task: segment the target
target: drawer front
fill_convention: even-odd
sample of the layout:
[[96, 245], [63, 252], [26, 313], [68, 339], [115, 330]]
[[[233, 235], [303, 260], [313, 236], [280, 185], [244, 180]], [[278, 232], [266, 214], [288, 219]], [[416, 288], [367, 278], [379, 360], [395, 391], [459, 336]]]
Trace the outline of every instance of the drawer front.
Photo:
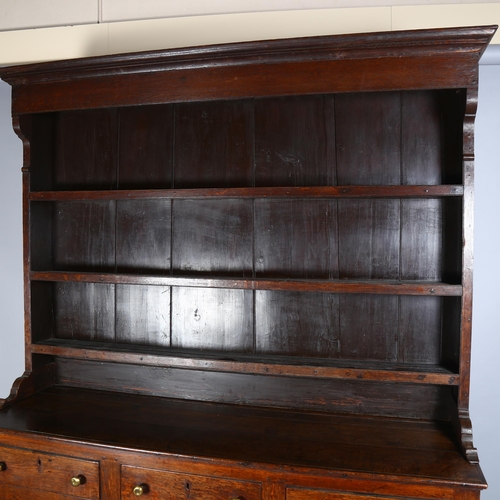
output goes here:
[[401, 497], [373, 495], [339, 492], [321, 490], [295, 489], [291, 488], [286, 490], [286, 500], [419, 500], [413, 497]]
[[[261, 500], [261, 484], [253, 482], [216, 478], [211, 477], [162, 471], [126, 466], [122, 466], [121, 499], [135, 499], [143, 495], [146, 500], [231, 500], [235, 499], [242, 500]], [[133, 491], [138, 487], [142, 488], [143, 494], [140, 490]]]
[[77, 497], [60, 494], [48, 491], [37, 490], [14, 486], [15, 485], [8, 485], [3, 487], [0, 496], [1, 500], [66, 500], [71, 499], [76, 500]]
[[[0, 472], [0, 490], [5, 491], [15, 491], [18, 487], [55, 493], [61, 495], [71, 495], [78, 498], [93, 499], [99, 499], [99, 462], [78, 459], [14, 448], [0, 447], [0, 468], [5, 469]], [[79, 478], [80, 485], [72, 484], [72, 478]], [[45, 498], [42, 494], [41, 498]]]

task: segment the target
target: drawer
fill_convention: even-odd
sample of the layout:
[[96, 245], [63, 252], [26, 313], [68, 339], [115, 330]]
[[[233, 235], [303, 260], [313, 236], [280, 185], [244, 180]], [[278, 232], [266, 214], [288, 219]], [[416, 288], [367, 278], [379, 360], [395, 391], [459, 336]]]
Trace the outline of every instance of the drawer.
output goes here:
[[380, 495], [360, 494], [348, 492], [343, 492], [323, 490], [316, 490], [297, 488], [287, 488], [286, 493], [286, 500], [419, 500], [415, 497], [388, 496]]
[[[0, 474], [0, 490], [13, 492], [17, 489], [23, 488], [55, 493], [63, 495], [71, 495], [78, 498], [93, 499], [99, 499], [99, 466], [97, 462], [26, 450], [4, 447], [0, 447], [0, 462], [2, 470]], [[79, 478], [80, 485], [76, 480], [73, 485], [73, 478]], [[45, 497], [41, 493], [40, 498], [52, 498], [52, 496]], [[37, 498], [33, 492], [33, 498]]]
[[[230, 500], [236, 499], [241, 500], [261, 500], [261, 484], [255, 482], [216, 478], [212, 477], [155, 470], [126, 466], [122, 466], [121, 499], [135, 499], [143, 495], [146, 500]], [[134, 492], [136, 487], [141, 487], [143, 492], [139, 489]]]

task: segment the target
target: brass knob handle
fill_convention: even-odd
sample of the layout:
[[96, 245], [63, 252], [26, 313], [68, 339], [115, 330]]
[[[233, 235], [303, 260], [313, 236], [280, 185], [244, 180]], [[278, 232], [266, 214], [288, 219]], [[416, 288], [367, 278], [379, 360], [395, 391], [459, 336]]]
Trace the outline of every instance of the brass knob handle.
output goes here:
[[86, 481], [85, 476], [81, 475], [77, 475], [79, 476], [73, 476], [71, 479], [71, 485], [74, 487], [78, 487], [84, 484], [85, 484]]
[[0, 462], [0, 472], [3, 471], [5, 471], [7, 468], [7, 464], [4, 462]]
[[140, 485], [135, 486], [133, 490], [133, 494], [136, 496], [142, 496], [143, 494], [147, 494], [149, 491], [149, 489], [148, 485], [144, 484], [140, 484]]

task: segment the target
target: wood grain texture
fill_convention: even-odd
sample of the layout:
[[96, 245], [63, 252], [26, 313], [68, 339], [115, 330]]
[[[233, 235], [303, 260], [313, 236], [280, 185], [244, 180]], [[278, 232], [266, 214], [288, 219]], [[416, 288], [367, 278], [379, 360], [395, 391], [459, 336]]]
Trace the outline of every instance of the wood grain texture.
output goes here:
[[399, 360], [411, 363], [436, 364], [442, 363], [442, 345], [445, 340], [442, 336], [443, 308], [442, 301], [437, 297], [400, 297], [399, 326]]
[[175, 158], [174, 187], [180, 188], [252, 186], [253, 176], [252, 170], [253, 134], [252, 126], [253, 106], [251, 101], [227, 101], [225, 102], [216, 102], [180, 104], [175, 107]]
[[[350, 360], [315, 358], [298, 356], [261, 354], [257, 357], [250, 353], [246, 354], [232, 352], [229, 357], [225, 352], [190, 351], [151, 346], [130, 346], [126, 344], [65, 339], [48, 339], [31, 346], [30, 352], [34, 353], [74, 359], [116, 362], [140, 365], [174, 368], [197, 369], [213, 371], [297, 377], [362, 380], [371, 381], [427, 384], [451, 386], [458, 385], [458, 375], [441, 366], [428, 363], [373, 362]], [[300, 350], [305, 350], [299, 339], [292, 339]], [[293, 346], [292, 341], [287, 344]]]
[[335, 184], [335, 141], [334, 100], [333, 96], [305, 96], [274, 99], [259, 99], [255, 101], [255, 182], [257, 186], [327, 186]]
[[31, 342], [38, 342], [53, 336], [55, 327], [54, 318], [54, 310], [53, 306], [55, 297], [54, 292], [54, 284], [49, 282], [30, 282], [30, 324]]
[[112, 109], [97, 110], [61, 113], [56, 122], [53, 184], [58, 189], [106, 189], [115, 188], [117, 180], [118, 140], [118, 132], [116, 110]]
[[173, 106], [142, 106], [140, 107], [127, 107], [119, 110], [119, 158], [118, 187], [122, 189], [131, 188], [135, 189], [140, 188], [146, 189], [151, 188], [168, 188], [172, 186], [173, 160], [173, 141], [174, 135]]
[[338, 202], [338, 212], [339, 224], [338, 229], [339, 275], [340, 279], [398, 279], [400, 266], [400, 201], [392, 200], [343, 200]]
[[172, 291], [172, 346], [180, 348], [237, 352], [247, 352], [253, 349], [253, 333], [252, 292], [243, 290], [209, 289], [175, 287]]
[[55, 381], [55, 377], [56, 367], [55, 363], [50, 362], [38, 367], [36, 367], [32, 370], [26, 370], [21, 377], [18, 377], [15, 381], [8, 397], [4, 399], [0, 399], [0, 410], [6, 408], [16, 402], [31, 396], [45, 389], [54, 385]]
[[253, 267], [252, 258], [252, 223], [253, 215], [251, 202], [244, 200], [223, 200], [219, 201], [207, 200], [185, 201], [180, 200], [173, 203], [172, 247], [173, 257], [172, 267], [174, 273], [200, 274], [226, 276], [251, 276]]
[[168, 274], [171, 268], [171, 203], [166, 200], [142, 200], [126, 201], [122, 200], [116, 203], [116, 241], [115, 256], [116, 268], [117, 272]]
[[442, 281], [443, 277], [443, 252], [444, 238], [443, 205], [442, 200], [402, 200], [401, 205], [401, 262], [400, 275], [403, 280], [433, 280]]
[[337, 184], [342, 185], [395, 185], [400, 184], [401, 140], [401, 94], [392, 92], [337, 95], [335, 102], [335, 110], [337, 149]]
[[19, 133], [23, 139], [24, 147], [25, 165], [29, 170], [29, 182], [30, 190], [34, 191], [55, 189], [54, 180], [55, 143], [54, 138], [56, 127], [56, 115], [51, 113], [43, 113], [34, 115], [26, 115], [13, 120], [19, 120]]
[[314, 198], [390, 198], [394, 197], [401, 198], [411, 197], [426, 198], [463, 196], [463, 185], [431, 185], [409, 186], [389, 185], [387, 186], [349, 186], [279, 187], [215, 188], [126, 190], [98, 191], [81, 190], [77, 191], [48, 191], [32, 192], [27, 195], [30, 201], [103, 200], [164, 199], [233, 198], [285, 198], [289, 199]]
[[84, 283], [59, 283], [54, 285], [54, 336], [60, 338], [71, 338], [85, 340], [113, 340], [115, 336], [115, 311], [114, 307], [115, 297], [115, 285]]
[[15, 87], [13, 94], [15, 113], [40, 112], [52, 110], [81, 109], [91, 107], [175, 103], [276, 96], [287, 96], [336, 92], [363, 92], [382, 91], [388, 88], [397, 89], [458, 88], [477, 85], [477, 73], [474, 68], [478, 60], [476, 54], [461, 51], [452, 56], [440, 54], [426, 56], [426, 71], [419, 71], [419, 62], [411, 56], [403, 58], [387, 53], [363, 60], [342, 59], [326, 61], [299, 60], [297, 64], [271, 61], [260, 66], [258, 72], [253, 64], [230, 64], [226, 66], [214, 66], [210, 72], [205, 67], [175, 68], [171, 71], [156, 71], [103, 76], [98, 78], [99, 92], [95, 92], [96, 78], [90, 83], [85, 79], [69, 82], [55, 82], [45, 86], [34, 84]]
[[14, 474], [9, 497], [48, 500], [78, 497], [51, 467], [60, 463], [91, 463], [100, 468], [97, 495], [108, 500], [129, 496], [136, 481], [151, 481], [151, 496], [284, 499], [288, 495], [349, 499], [391, 498], [476, 500], [486, 484], [480, 470], [468, 411], [471, 343], [474, 122], [477, 105], [478, 60], [495, 28], [484, 27], [309, 38], [189, 48], [4, 69], [0, 72], [13, 86], [13, 125], [23, 143], [23, 189], [26, 370], [0, 411], [0, 447], [27, 456], [55, 456], [44, 472]]
[[336, 213], [336, 204], [332, 202], [308, 201], [281, 201], [256, 200], [255, 204], [254, 227], [255, 234], [254, 241], [254, 264], [257, 277], [327, 279], [338, 278], [338, 271]]
[[[14, 448], [0, 447], [1, 460], [7, 464], [6, 470], [1, 472], [0, 484], [9, 491], [10, 485], [17, 485], [21, 484], [27, 487], [67, 495], [74, 495], [80, 498], [95, 500], [100, 499], [99, 476], [99, 466], [97, 462], [80, 460], [51, 454], [45, 454], [27, 450], [19, 450]], [[85, 478], [84, 483], [77, 487], [72, 486], [70, 479], [75, 476], [81, 476]]]
[[76, 271], [100, 271], [109, 272], [114, 270], [115, 262], [115, 234], [116, 214], [115, 203], [111, 201], [100, 201], [96, 202], [58, 202], [53, 208], [53, 214], [52, 229], [53, 233], [52, 250], [53, 268], [57, 270]]
[[339, 305], [339, 295], [310, 293], [306, 295], [295, 292], [284, 292], [258, 291], [255, 298], [256, 348], [257, 353], [274, 354], [281, 354], [329, 358], [338, 356], [339, 346], [339, 327], [338, 323]]
[[231, 373], [222, 373], [199, 370], [191, 370], [134, 365], [118, 363], [107, 364], [99, 362], [68, 359], [58, 359], [57, 383], [66, 386], [171, 398], [242, 405], [300, 409], [356, 415], [373, 415], [405, 418], [449, 420], [452, 391], [453, 387], [410, 384], [395, 384], [384, 382], [374, 382], [366, 383], [361, 380], [325, 380], [310, 378], [289, 378], [273, 376]]
[[53, 260], [52, 242], [53, 238], [52, 231], [54, 217], [53, 212], [54, 204], [36, 203], [29, 203], [29, 218], [30, 216], [29, 240], [31, 260], [30, 265], [30, 270], [48, 270], [53, 269]]
[[205, 276], [207, 277], [197, 277], [182, 275], [174, 275], [170, 276], [156, 275], [97, 273], [79, 273], [51, 271], [53, 272], [33, 272], [29, 275], [33, 281], [92, 283], [125, 284], [167, 286], [179, 286], [205, 288], [218, 288], [252, 290], [299, 291], [308, 292], [405, 295], [462, 296], [462, 285], [451, 285], [438, 282], [416, 281], [380, 280], [320, 280], [292, 279], [242, 278], [230, 277], [224, 278]]
[[101, 457], [99, 464], [100, 477], [101, 499], [104, 500], [120, 500], [120, 481], [121, 467], [119, 462], [116, 457]]
[[437, 91], [422, 91], [418, 92], [403, 92], [401, 99], [401, 157], [402, 183], [410, 185], [426, 184], [435, 185], [442, 184], [445, 177], [443, 165], [444, 157], [443, 136], [446, 132], [442, 124], [441, 101], [441, 93]]
[[[3, 428], [13, 430], [23, 428], [30, 431], [32, 437], [27, 436], [21, 440], [13, 434], [10, 439], [13, 445], [30, 443], [30, 447], [50, 450], [50, 444], [43, 436], [58, 428], [67, 439], [61, 446], [66, 455], [88, 454], [93, 460], [116, 455], [124, 464], [195, 474], [258, 480], [267, 477], [293, 484], [323, 487], [328, 484], [333, 490], [359, 488], [363, 491], [378, 487], [377, 491], [408, 495], [409, 491], [420, 492], [426, 498], [439, 498], [439, 490], [469, 487], [485, 487], [479, 468], [465, 463], [457, 450], [449, 425], [435, 422], [349, 415], [329, 415], [319, 412], [304, 412], [172, 400], [67, 388], [54, 388], [30, 399], [0, 415]], [[122, 448], [114, 450], [78, 444], [91, 432], [97, 432], [106, 444]], [[77, 423], [75, 416], [89, 411], [90, 406], [99, 418], [99, 426], [96, 430], [91, 418]], [[442, 470], [438, 465], [445, 456], [453, 466], [453, 472]], [[128, 429], [139, 424], [143, 432], [139, 440]], [[415, 482], [408, 483], [408, 478], [415, 470], [422, 474]], [[329, 474], [320, 467], [323, 461], [336, 471]], [[60, 419], [46, 419], [47, 410], [60, 415]], [[383, 475], [399, 479], [384, 486]], [[311, 448], [304, 447], [305, 438], [314, 437]], [[105, 411], [111, 403], [118, 411], [112, 415]], [[179, 454], [196, 456], [195, 460], [179, 458]], [[20, 418], [29, 411], [33, 417], [27, 421]], [[392, 452], [384, 444], [388, 439], [393, 442]], [[146, 447], [156, 453], [141, 453]], [[431, 477], [435, 485], [427, 484]], [[285, 465], [292, 463], [293, 469]], [[170, 457], [160, 455], [170, 453]]]
[[340, 311], [339, 319], [340, 339], [340, 357], [344, 359], [357, 359], [391, 361], [396, 361], [398, 357], [397, 349], [398, 335], [398, 298], [393, 296], [345, 295], [340, 297], [339, 307]]
[[[465, 113], [463, 124], [463, 181], [464, 185], [462, 231], [462, 282], [466, 287], [465, 293], [462, 297], [461, 311], [460, 350], [460, 359], [461, 381], [458, 398], [458, 411], [468, 412], [470, 383], [470, 354], [472, 339], [472, 301], [473, 265], [474, 203], [474, 124], [478, 98], [477, 88], [468, 89], [466, 100]], [[464, 449], [470, 451], [474, 459], [478, 459], [470, 438], [462, 441]]]
[[211, 500], [242, 498], [246, 500], [261, 500], [261, 485], [257, 483], [201, 476], [193, 474], [182, 474], [134, 467], [124, 466], [122, 470], [121, 499], [133, 499], [137, 497], [133, 492], [135, 487], [142, 484], [147, 491], [148, 498], [156, 500], [176, 500], [180, 499]]
[[171, 294], [170, 287], [117, 285], [115, 290], [116, 298], [116, 333], [115, 338], [116, 342], [137, 345], [162, 346], [170, 346], [170, 310]]

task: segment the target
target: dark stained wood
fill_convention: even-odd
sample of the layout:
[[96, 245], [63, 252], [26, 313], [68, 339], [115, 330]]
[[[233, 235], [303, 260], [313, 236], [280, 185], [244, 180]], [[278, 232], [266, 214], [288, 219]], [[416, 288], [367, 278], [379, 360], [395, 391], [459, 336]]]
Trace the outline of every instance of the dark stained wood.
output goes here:
[[[16, 380], [13, 385], [10, 393], [8, 397], [4, 399], [0, 399], [0, 410], [14, 403], [31, 396], [42, 390], [54, 385], [56, 365], [53, 363], [48, 363], [41, 367], [36, 368], [32, 371], [25, 371], [23, 375]], [[0, 455], [0, 461], [3, 459]]]
[[158, 500], [188, 498], [210, 500], [220, 500], [220, 498], [243, 498], [247, 500], [261, 500], [261, 485], [256, 483], [209, 477], [190, 474], [184, 474], [125, 466], [122, 469], [121, 499], [133, 499], [137, 497], [133, 490], [137, 485], [147, 485], [147, 498]]
[[[471, 122], [469, 122], [469, 127], [465, 127], [464, 115], [466, 110], [466, 101], [470, 95], [471, 90], [474, 95], [476, 86], [472, 86], [468, 88], [456, 89], [453, 91], [442, 91], [441, 96], [442, 133], [443, 147], [443, 172], [442, 183], [460, 183], [464, 184], [464, 175], [462, 162], [464, 153], [468, 150], [471, 154], [471, 136], [467, 137], [468, 133], [466, 128], [470, 128]], [[462, 143], [462, 148], [457, 148], [456, 145]], [[469, 144], [465, 148], [465, 143]]]
[[218, 288], [252, 290], [298, 291], [309, 292], [372, 294], [407, 295], [458, 296], [462, 295], [462, 285], [451, 285], [438, 282], [382, 280], [328, 280], [245, 278], [227, 278], [209, 277], [146, 275], [124, 274], [76, 273], [53, 271], [55, 272], [31, 272], [31, 279], [35, 281], [122, 284], [195, 287], [204, 288]]
[[30, 203], [30, 256], [31, 254], [30, 270], [47, 270], [53, 268], [52, 259], [52, 240], [53, 214], [54, 204], [36, 203]]
[[[39, 112], [92, 107], [170, 103], [224, 99], [311, 94], [322, 94], [332, 92], [356, 92], [381, 91], [390, 88], [404, 89], [453, 88], [477, 86], [478, 78], [476, 66], [479, 58], [479, 53], [459, 51], [452, 56], [440, 54], [426, 56], [428, 66], [441, 69], [433, 72], [418, 71], [418, 60], [412, 56], [399, 58], [394, 52], [389, 56], [368, 58], [364, 60], [344, 59], [320, 61], [302, 60], [295, 64], [284, 62], [261, 64], [258, 71], [253, 64], [232, 64], [212, 67], [210, 72], [206, 68], [172, 69], [172, 71], [156, 71], [114, 75], [99, 78], [99, 92], [95, 92], [84, 78], [69, 82], [55, 82], [48, 85], [27, 85], [15, 87], [13, 94], [13, 109], [16, 113]], [[1, 75], [10, 79], [3, 70]]]
[[115, 308], [108, 305], [114, 304], [115, 292], [115, 286], [106, 284], [82, 283], [55, 283], [54, 288], [54, 302], [53, 306], [54, 322], [54, 336], [60, 338], [69, 338], [85, 340], [113, 340], [115, 336]]
[[370, 495], [363, 495], [326, 491], [318, 489], [307, 489], [287, 488], [286, 498], [290, 500], [394, 500], [394, 497], [390, 497], [377, 495], [376, 496]]
[[400, 333], [399, 338], [399, 360], [403, 362], [430, 364], [438, 364], [442, 362], [441, 344], [445, 342], [442, 338], [443, 306], [441, 299], [437, 297], [400, 297], [399, 328]]
[[158, 286], [143, 286], [117, 285], [115, 289], [116, 299], [116, 342], [141, 345], [170, 346], [170, 288]]
[[282, 198], [292, 199], [297, 198], [328, 198], [332, 197], [351, 198], [360, 197], [364, 198], [413, 197], [425, 198], [430, 197], [463, 196], [463, 187], [459, 185], [450, 185], [396, 186], [390, 185], [388, 186], [358, 186], [272, 187], [226, 188], [177, 189], [159, 190], [152, 189], [146, 190], [80, 191], [49, 191], [31, 192], [28, 196], [31, 201], [105, 200], [144, 199], [168, 199], [175, 198], [186, 199], [209, 198]]
[[[146, 346], [136, 346], [132, 348], [128, 345], [119, 343], [78, 341], [63, 339], [49, 339], [31, 346], [31, 353], [50, 355], [59, 357], [99, 361], [124, 362], [131, 364], [176, 368], [199, 369], [214, 371], [297, 377], [347, 379], [442, 385], [458, 385], [459, 376], [438, 365], [428, 363], [424, 364], [372, 362], [350, 360], [307, 358], [297, 356], [289, 357], [290, 351], [281, 356], [268, 355], [269, 349], [257, 359], [251, 354], [219, 352], [203, 352], [161, 348]], [[303, 352], [305, 342], [298, 338], [292, 338]]]
[[[472, 288], [474, 211], [474, 122], [478, 101], [477, 89], [473, 88], [467, 92], [463, 130], [463, 181], [464, 185], [462, 231], [462, 282], [466, 289], [462, 299], [460, 320], [461, 324], [460, 349], [459, 353], [462, 381], [458, 393], [458, 410], [468, 415], [470, 376], [470, 359], [472, 324]], [[462, 440], [464, 450], [466, 454], [470, 454], [474, 462], [478, 461], [477, 452], [472, 443], [472, 437], [468, 436], [468, 440]]]
[[460, 356], [461, 308], [461, 299], [447, 299], [442, 302], [443, 311], [442, 320], [442, 344], [441, 349], [442, 361], [444, 365], [452, 369], [460, 365], [459, 356]]
[[401, 94], [389, 92], [377, 93], [347, 94], [337, 96], [335, 100], [335, 117], [337, 124], [336, 136], [337, 140], [337, 184], [342, 185], [400, 185], [401, 138]]
[[170, 188], [172, 184], [173, 141], [174, 132], [173, 117], [173, 106], [142, 106], [122, 108], [119, 112], [119, 166], [117, 186], [121, 189], [127, 189]]
[[443, 207], [442, 200], [434, 199], [430, 200], [401, 200], [401, 264], [400, 275], [402, 280], [433, 280], [440, 281], [443, 277], [443, 213]]
[[100, 476], [101, 500], [119, 500], [121, 467], [116, 457], [102, 458], [99, 464]]
[[398, 361], [397, 351], [398, 329], [398, 298], [393, 296], [374, 296], [342, 295], [340, 298], [339, 311], [340, 309], [339, 320], [340, 339], [339, 346], [341, 359], [358, 359], [388, 361]]
[[4, 500], [25, 500], [26, 498], [30, 498], [30, 500], [70, 500], [76, 497], [63, 495], [56, 493], [28, 488], [11, 485], [9, 485], [9, 489], [5, 494]]
[[172, 245], [172, 267], [174, 274], [199, 274], [225, 276], [252, 276], [252, 203], [248, 200], [237, 200], [230, 199], [221, 201], [209, 200], [177, 200], [173, 202]]
[[288, 377], [192, 370], [115, 363], [107, 364], [101, 362], [58, 358], [57, 384], [85, 389], [94, 389], [190, 400], [225, 403], [249, 406], [302, 409], [324, 412], [344, 413], [350, 415], [372, 415], [419, 419], [449, 420], [452, 402], [452, 386], [419, 385], [357, 380], [346, 380]]
[[253, 334], [252, 292], [246, 290], [214, 289], [175, 287], [172, 291], [172, 320], [171, 343], [172, 347], [192, 349], [238, 352], [248, 352], [252, 350], [254, 345]]
[[464, 214], [462, 214], [465, 199], [457, 198], [458, 199], [445, 201], [442, 206], [443, 228], [443, 239], [442, 246], [443, 252], [442, 275], [443, 279], [450, 283], [457, 283], [462, 282], [462, 273], [463, 259], [462, 255], [464, 242], [463, 235]]
[[255, 101], [255, 186], [329, 186], [335, 184], [335, 123], [333, 113], [334, 96], [307, 96], [276, 99], [259, 99]]
[[179, 188], [194, 188], [251, 186], [253, 179], [253, 162], [252, 157], [253, 147], [252, 120], [253, 110], [252, 101], [227, 101], [202, 103], [180, 104], [175, 107], [175, 150], [174, 187]]
[[429, 184], [434, 185], [442, 184], [445, 177], [443, 170], [443, 136], [444, 132], [442, 123], [440, 99], [441, 95], [438, 91], [426, 91], [424, 92], [403, 92], [401, 99], [401, 141], [402, 145], [401, 156], [402, 183], [409, 185]]
[[53, 170], [53, 184], [56, 189], [105, 189], [116, 188], [117, 177], [118, 133], [116, 110], [110, 109], [60, 113], [56, 122], [54, 163]]
[[[55, 492], [61, 494], [74, 495], [80, 498], [95, 500], [100, 499], [99, 488], [99, 462], [81, 460], [50, 454], [37, 453], [36, 451], [20, 450], [14, 448], [0, 447], [0, 457], [7, 465], [6, 470], [1, 473], [1, 480], [2, 488], [9, 490], [11, 485], [15, 486], [21, 484], [38, 490]], [[71, 484], [71, 477], [80, 476], [85, 478], [81, 486], [75, 487]]]
[[30, 313], [31, 311], [30, 324], [31, 342], [37, 342], [52, 337], [54, 333], [54, 308], [53, 306], [55, 297], [54, 292], [54, 284], [49, 282], [38, 282], [34, 281], [30, 283]]
[[115, 234], [116, 214], [115, 201], [98, 201], [96, 202], [57, 202], [53, 208], [52, 234], [53, 238], [52, 249], [53, 269], [63, 271], [93, 271], [110, 272], [114, 270], [115, 262]]
[[[51, 113], [41, 113], [43, 114], [27, 115], [14, 119], [14, 126], [24, 143], [24, 161], [30, 172], [29, 181], [30, 189], [34, 191], [55, 189], [53, 168], [54, 160], [54, 143], [55, 115]], [[19, 121], [18, 126], [15, 122]]]
[[278, 277], [319, 279], [338, 278], [338, 270], [336, 214], [336, 203], [327, 201], [286, 201], [256, 200], [255, 205], [254, 226], [255, 230], [254, 247], [254, 263], [256, 276], [278, 278]]
[[[478, 466], [469, 413], [470, 349], [471, 345], [474, 121], [477, 105], [478, 60], [496, 28], [480, 27], [319, 37], [179, 49], [1, 69], [0, 76], [13, 85], [13, 127], [23, 143], [23, 190], [26, 371], [0, 409], [0, 452], [10, 456], [8, 465], [0, 453], [0, 490], [7, 499], [128, 498], [137, 482], [148, 484], [149, 498], [206, 498], [371, 500], [381, 498], [478, 500], [486, 484]], [[73, 464], [87, 464], [94, 488], [71, 486], [66, 476]]]
[[142, 200], [126, 201], [117, 201], [116, 208], [116, 255], [115, 259], [117, 272], [133, 272], [165, 274], [170, 273], [171, 263], [171, 203], [167, 200]]
[[255, 299], [256, 343], [256, 352], [264, 354], [281, 354], [329, 358], [338, 356], [339, 346], [339, 327], [338, 323], [339, 305], [339, 295], [311, 293], [305, 296], [301, 293], [291, 292], [257, 291]]
[[396, 200], [343, 200], [338, 202], [338, 225], [339, 278], [344, 279], [398, 279], [400, 266], [400, 202]]
[[[295, 465], [297, 473], [303, 467], [314, 468], [319, 477], [324, 462], [329, 468], [338, 469], [339, 464], [346, 463], [341, 469], [349, 478], [351, 471], [385, 474], [408, 480], [418, 469], [422, 484], [432, 478], [438, 483], [483, 486], [483, 479], [477, 467], [468, 465], [458, 453], [450, 426], [446, 423], [348, 415], [330, 415], [320, 412], [302, 412], [164, 399], [71, 388], [53, 388], [12, 407], [0, 415], [2, 427], [17, 431], [22, 429], [38, 434], [47, 434], [58, 428], [60, 436], [79, 441], [86, 440], [90, 434], [97, 434], [103, 443], [129, 449], [150, 450], [160, 453], [196, 454], [200, 457], [211, 457], [214, 463], [217, 458], [269, 464], [267, 473], [277, 474], [279, 468], [286, 473], [291, 470], [283, 464]], [[88, 415], [92, 411], [100, 423], [96, 428], [94, 419], [83, 419], [81, 423], [75, 417], [79, 414]], [[445, 456], [450, 462], [450, 470], [445, 472], [437, 465]], [[254, 468], [248, 464], [248, 473], [241, 472], [241, 477], [258, 477]], [[139, 439], [128, 430], [132, 427], [140, 427], [142, 432]], [[28, 421], [19, 417], [29, 412], [33, 417]], [[118, 410], [111, 415], [108, 410], [110, 403]], [[312, 439], [311, 447], [304, 446], [305, 438]], [[142, 467], [152, 461], [142, 457]], [[392, 442], [392, 451], [388, 453], [387, 440]], [[47, 411], [60, 418], [47, 418]], [[304, 481], [305, 477], [296, 476], [296, 481]], [[322, 478], [318, 477], [308, 480], [320, 482]], [[111, 452], [123, 456], [119, 449]], [[293, 476], [286, 478], [289, 485]], [[100, 449], [97, 453], [108, 454]]]

